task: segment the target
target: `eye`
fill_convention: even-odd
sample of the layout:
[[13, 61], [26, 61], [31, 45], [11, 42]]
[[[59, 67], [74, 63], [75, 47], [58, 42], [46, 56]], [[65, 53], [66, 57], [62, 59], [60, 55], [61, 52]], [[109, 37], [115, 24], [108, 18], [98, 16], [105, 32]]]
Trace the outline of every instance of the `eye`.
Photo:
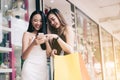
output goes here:
[[44, 22], [42, 20], [34, 19], [33, 22]]
[[40, 20], [40, 22], [43, 22], [43, 20]]
[[33, 19], [34, 23], [35, 22], [39, 21], [37, 19]]
[[52, 21], [56, 20], [54, 19], [56, 18], [52, 18]]

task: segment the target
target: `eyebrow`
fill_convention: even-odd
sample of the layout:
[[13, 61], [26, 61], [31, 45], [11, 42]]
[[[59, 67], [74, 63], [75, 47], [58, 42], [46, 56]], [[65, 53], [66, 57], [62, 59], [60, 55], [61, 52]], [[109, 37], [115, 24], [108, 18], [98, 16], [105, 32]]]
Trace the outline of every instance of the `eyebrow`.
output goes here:
[[35, 20], [40, 20], [41, 21], [43, 19], [32, 19]]
[[51, 16], [53, 17], [50, 17], [50, 19], [54, 19], [56, 17]]

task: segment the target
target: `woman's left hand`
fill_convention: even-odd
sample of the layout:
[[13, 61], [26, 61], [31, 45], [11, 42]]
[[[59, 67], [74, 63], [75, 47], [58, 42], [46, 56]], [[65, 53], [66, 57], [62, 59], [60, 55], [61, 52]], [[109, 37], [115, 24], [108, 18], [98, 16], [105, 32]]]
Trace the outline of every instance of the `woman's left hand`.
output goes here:
[[52, 40], [50, 39], [55, 39], [59, 36], [56, 34], [46, 34], [47, 38], [48, 36], [48, 39]]
[[37, 38], [41, 43], [45, 43], [47, 38], [46, 37], [44, 34], [42, 35], [38, 35]]

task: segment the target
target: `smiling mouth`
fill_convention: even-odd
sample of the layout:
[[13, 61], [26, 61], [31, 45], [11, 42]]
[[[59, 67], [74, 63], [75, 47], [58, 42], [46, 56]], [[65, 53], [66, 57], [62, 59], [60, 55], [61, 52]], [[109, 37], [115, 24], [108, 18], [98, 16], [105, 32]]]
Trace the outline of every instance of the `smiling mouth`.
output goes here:
[[39, 26], [34, 27], [37, 29], [38, 29], [42, 28]]

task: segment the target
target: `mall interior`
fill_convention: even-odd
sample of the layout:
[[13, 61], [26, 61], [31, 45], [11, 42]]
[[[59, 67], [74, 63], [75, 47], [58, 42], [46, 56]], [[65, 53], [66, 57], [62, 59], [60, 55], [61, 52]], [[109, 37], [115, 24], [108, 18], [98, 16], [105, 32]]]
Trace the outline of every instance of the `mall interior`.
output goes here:
[[[120, 49], [120, 36], [119, 38], [120, 32], [120, 22], [119, 24], [120, 18], [120, 13], [119, 15], [120, 9], [120, 0], [0, 0], [0, 52], [0, 80], [21, 80], [21, 59], [22, 39], [23, 33], [27, 30], [28, 26], [29, 18], [31, 14], [34, 10], [42, 10], [46, 15], [48, 11], [53, 8], [56, 8], [60, 10], [70, 26], [73, 27], [76, 41], [74, 43], [74, 50], [80, 53], [81, 53], [89, 75], [90, 75], [91, 80], [120, 80], [120, 61], [119, 63], [120, 57], [120, 53], [119, 55]], [[48, 69], [49, 67], [49, 60], [48, 62]], [[51, 78], [48, 80], [52, 80]]]

